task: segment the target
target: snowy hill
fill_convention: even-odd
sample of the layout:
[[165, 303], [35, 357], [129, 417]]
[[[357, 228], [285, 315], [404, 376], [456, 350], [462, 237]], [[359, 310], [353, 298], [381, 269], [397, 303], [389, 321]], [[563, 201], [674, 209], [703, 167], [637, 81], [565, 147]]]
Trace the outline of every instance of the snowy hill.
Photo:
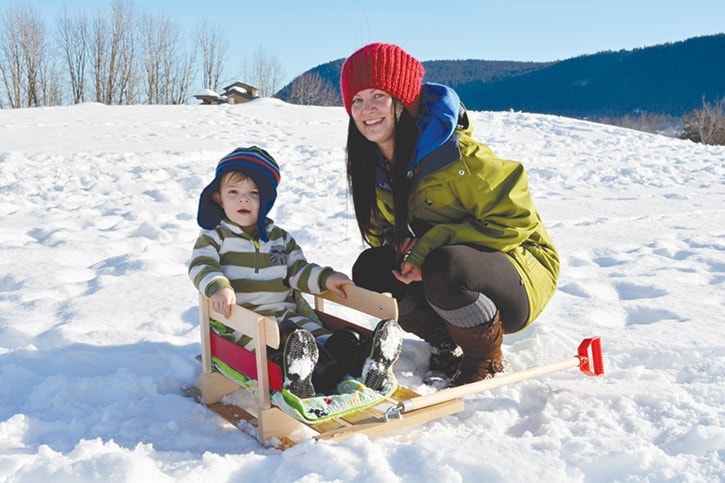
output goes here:
[[[725, 149], [560, 117], [504, 112], [471, 112], [477, 138], [488, 143], [499, 156], [524, 162], [534, 197], [561, 255], [562, 268], [558, 292], [539, 320], [524, 332], [504, 337], [504, 353], [515, 370], [570, 357], [583, 337], [602, 337], [606, 375], [595, 380], [572, 370], [465, 398], [465, 412], [373, 440], [360, 435], [337, 444], [306, 442], [283, 453], [265, 447], [183, 395], [179, 387], [193, 382], [199, 370], [196, 294], [186, 274], [186, 264], [198, 230], [195, 220], [198, 193], [213, 175], [216, 160], [236, 147], [258, 143], [281, 163], [280, 195], [270, 217], [294, 234], [309, 259], [348, 272], [361, 247], [344, 176], [345, 111], [340, 107], [301, 107], [263, 98], [240, 106], [110, 106], [97, 105], [0, 111], [0, 443], [0, 480], [13, 482], [152, 481], [368, 481], [372, 482], [505, 481], [722, 481], [725, 465]], [[428, 350], [422, 342], [410, 335], [395, 370], [401, 382], [424, 394], [433, 391], [421, 382]]]

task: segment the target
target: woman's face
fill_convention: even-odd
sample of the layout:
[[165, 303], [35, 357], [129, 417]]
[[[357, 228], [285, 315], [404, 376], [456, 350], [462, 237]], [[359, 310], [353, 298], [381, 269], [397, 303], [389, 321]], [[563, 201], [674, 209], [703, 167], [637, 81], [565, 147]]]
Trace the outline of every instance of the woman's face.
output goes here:
[[387, 159], [392, 159], [394, 144], [395, 120], [393, 97], [389, 94], [377, 89], [368, 89], [359, 92], [353, 97], [351, 107], [351, 115], [356, 126], [366, 139], [377, 144]]

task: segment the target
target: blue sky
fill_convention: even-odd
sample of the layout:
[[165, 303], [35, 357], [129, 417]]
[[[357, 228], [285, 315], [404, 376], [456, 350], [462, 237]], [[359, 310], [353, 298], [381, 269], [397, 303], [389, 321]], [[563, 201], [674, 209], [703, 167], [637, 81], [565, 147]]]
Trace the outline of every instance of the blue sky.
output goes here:
[[[133, 0], [136, 6], [149, 13], [166, 12], [183, 28], [193, 32], [198, 19], [203, 16], [221, 25], [231, 45], [230, 71], [240, 72], [244, 56], [251, 58], [253, 51], [261, 46], [283, 66], [286, 83], [305, 71], [325, 62], [345, 57], [364, 44], [374, 41], [397, 43], [421, 60], [468, 59], [535, 61], [560, 60], [607, 50], [631, 49], [684, 40], [691, 37], [725, 32], [725, 0], [601, 0], [499, 1], [469, 0], [365, 1], [333, 0], [238, 2], [175, 0]], [[41, 8], [52, 19], [53, 14], [65, 6], [72, 12], [110, 10], [111, 0], [13, 0]]]

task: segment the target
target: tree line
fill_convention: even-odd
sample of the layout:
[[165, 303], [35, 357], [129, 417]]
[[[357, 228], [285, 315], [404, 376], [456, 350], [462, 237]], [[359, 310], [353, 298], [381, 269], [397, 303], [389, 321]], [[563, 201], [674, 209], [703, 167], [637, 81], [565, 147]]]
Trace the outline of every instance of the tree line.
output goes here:
[[702, 102], [702, 107], [680, 117], [660, 113], [642, 112], [632, 115], [627, 115], [619, 117], [611, 117], [607, 116], [589, 119], [598, 122], [646, 132], [666, 135], [708, 145], [725, 145], [725, 98], [721, 98], [711, 102], [703, 97]]
[[685, 139], [704, 144], [713, 145], [725, 145], [725, 98], [710, 102], [703, 98], [703, 105], [701, 109], [694, 110], [691, 114], [684, 116], [684, 127], [680, 138]]
[[[150, 14], [136, 7], [132, 0], [113, 0], [107, 10], [98, 10], [93, 13], [62, 11], [50, 27], [41, 11], [30, 5], [9, 4], [0, 13], [0, 108], [12, 108], [50, 106], [92, 101], [108, 104], [179, 104], [185, 102], [199, 85], [218, 92], [221, 82], [229, 82], [229, 43], [219, 25], [201, 17], [192, 35], [184, 35], [180, 26], [167, 14]], [[258, 89], [260, 96], [271, 96], [279, 89], [284, 75], [281, 65], [275, 57], [260, 47], [242, 62], [239, 76]]]

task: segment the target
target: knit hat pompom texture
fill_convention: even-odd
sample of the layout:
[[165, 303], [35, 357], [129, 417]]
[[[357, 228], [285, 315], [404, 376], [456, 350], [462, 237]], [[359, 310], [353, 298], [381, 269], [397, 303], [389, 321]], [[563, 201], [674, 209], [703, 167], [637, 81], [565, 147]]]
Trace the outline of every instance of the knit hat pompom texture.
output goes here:
[[397, 98], [406, 106], [412, 104], [420, 93], [424, 74], [424, 69], [421, 63], [397, 45], [380, 43], [372, 43], [361, 48], [348, 57], [342, 67], [340, 83], [342, 97], [346, 111], [350, 114], [353, 97], [359, 92], [366, 89], [379, 89]]
[[261, 238], [267, 242], [265, 226], [265, 220], [277, 197], [277, 187], [280, 181], [280, 171], [277, 162], [263, 149], [256, 146], [246, 148], [238, 148], [221, 159], [217, 165], [214, 179], [201, 193], [197, 217], [198, 224], [205, 229], [214, 229], [224, 218], [223, 208], [213, 200], [213, 194], [219, 190], [222, 177], [228, 172], [240, 172], [252, 179], [257, 186], [260, 196], [260, 207], [258, 217], [258, 230]]

